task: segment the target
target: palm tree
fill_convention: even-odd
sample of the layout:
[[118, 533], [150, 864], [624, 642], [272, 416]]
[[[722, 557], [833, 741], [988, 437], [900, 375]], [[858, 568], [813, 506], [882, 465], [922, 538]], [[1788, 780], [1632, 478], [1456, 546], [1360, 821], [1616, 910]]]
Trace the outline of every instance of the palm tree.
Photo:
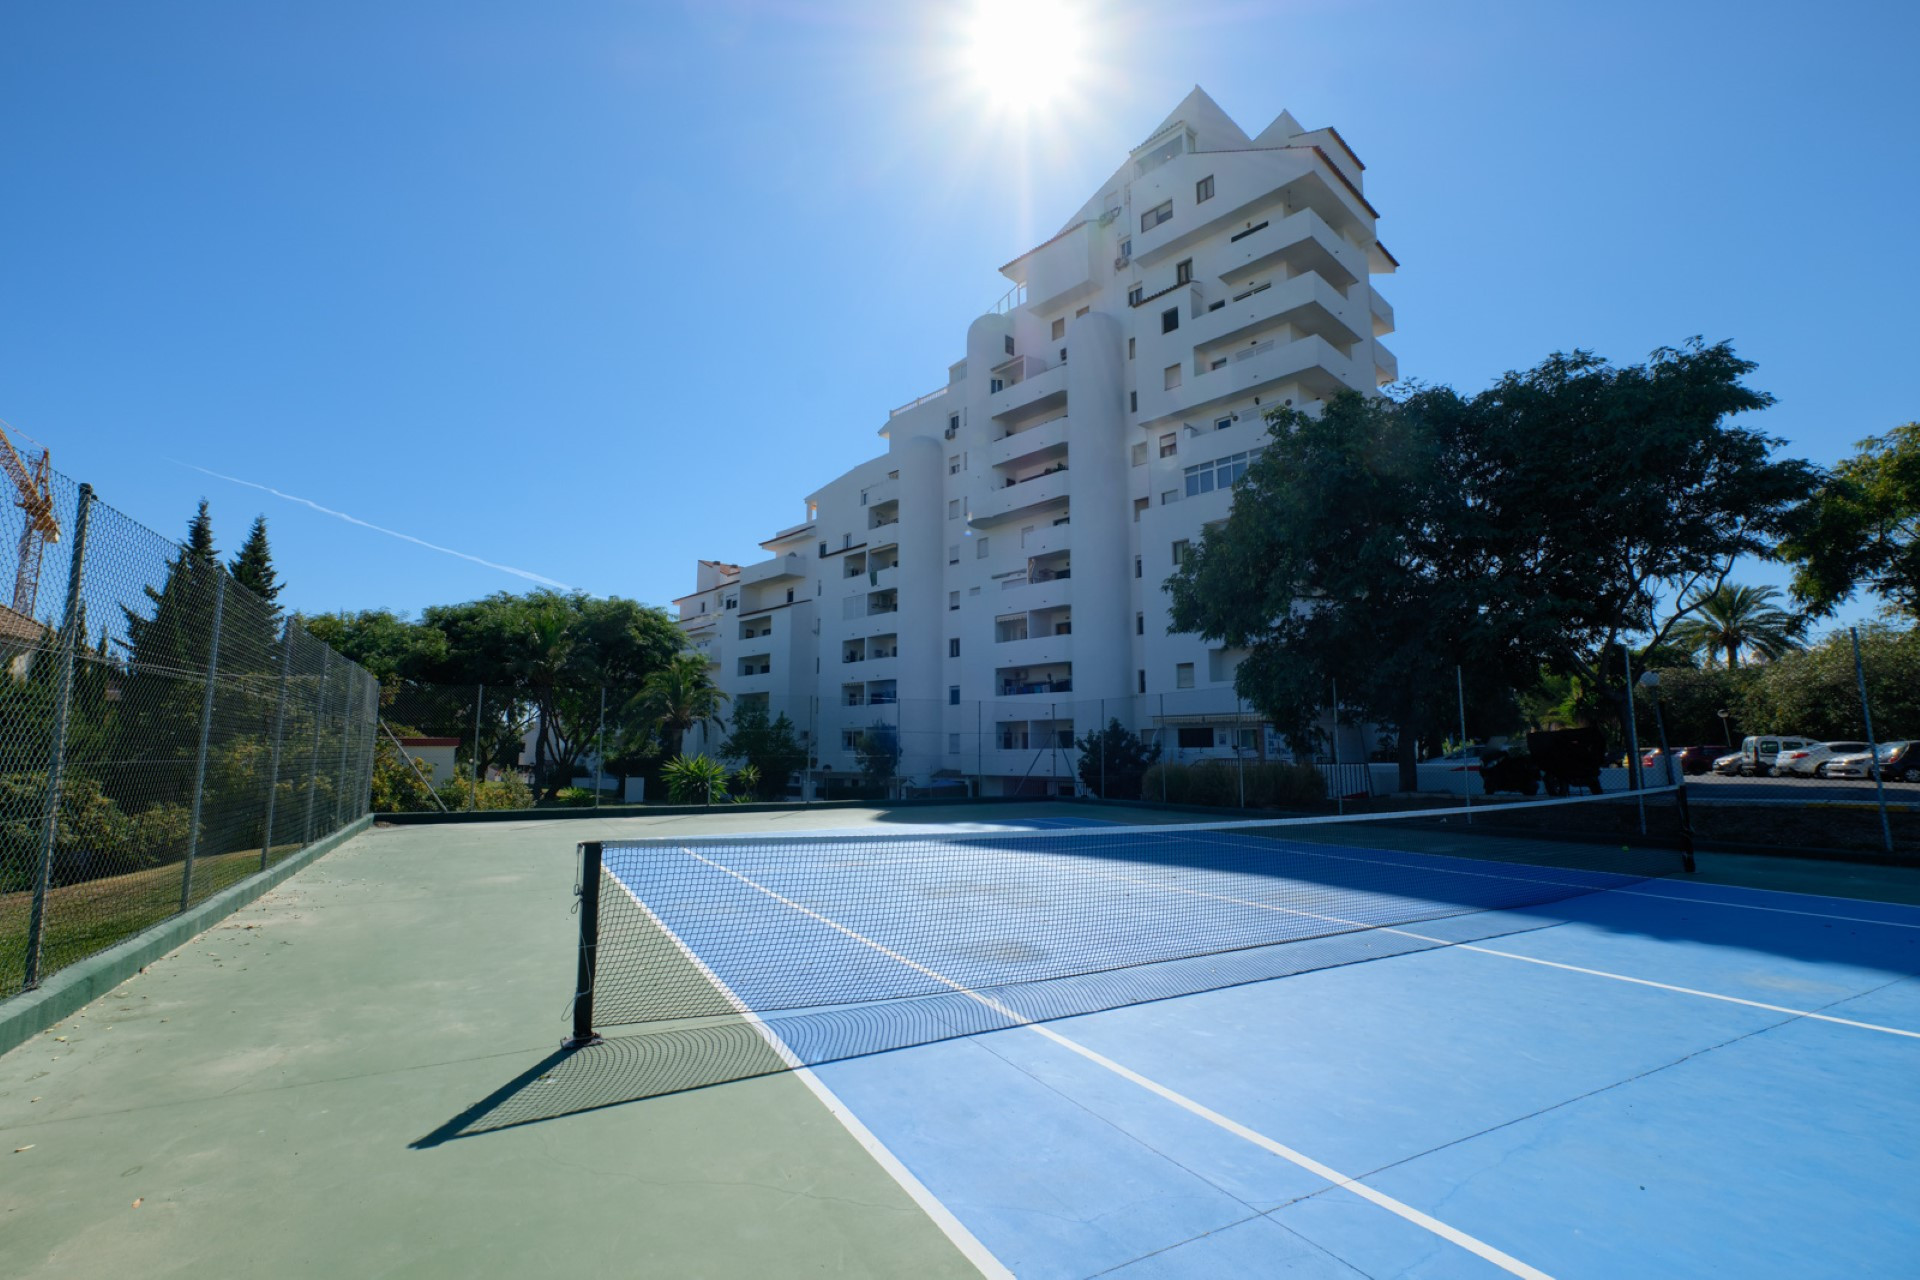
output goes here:
[[646, 677], [642, 684], [637, 704], [642, 716], [655, 724], [670, 759], [680, 755], [683, 736], [697, 725], [711, 725], [717, 730], [725, 730], [725, 724], [720, 713], [730, 696], [713, 684], [709, 663], [702, 655], [688, 652], [677, 655], [664, 666]]
[[1753, 587], [1724, 584], [1709, 592], [1699, 593], [1689, 604], [1693, 614], [1674, 626], [1673, 639], [1679, 645], [1702, 655], [1709, 663], [1723, 652], [1729, 669], [1737, 666], [1742, 648], [1771, 661], [1799, 647], [1806, 620], [1774, 605], [1781, 592], [1770, 586]]

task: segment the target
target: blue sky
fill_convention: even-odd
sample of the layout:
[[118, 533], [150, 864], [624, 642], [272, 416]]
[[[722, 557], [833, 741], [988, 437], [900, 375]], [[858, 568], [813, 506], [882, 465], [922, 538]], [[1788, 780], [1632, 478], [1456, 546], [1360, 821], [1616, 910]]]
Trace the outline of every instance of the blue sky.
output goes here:
[[[695, 558], [750, 559], [760, 538], [801, 516], [805, 491], [877, 451], [887, 409], [941, 384], [971, 321], [1007, 288], [995, 268], [1053, 232], [1196, 82], [1252, 133], [1286, 107], [1309, 128], [1333, 124], [1363, 157], [1383, 239], [1405, 265], [1381, 286], [1396, 309], [1402, 374], [1472, 390], [1557, 348], [1586, 347], [1626, 362], [1695, 334], [1733, 340], [1780, 403], [1758, 422], [1819, 463], [1918, 413], [1909, 378], [1920, 152], [1908, 65], [1920, 24], [1912, 5], [1721, 3], [1084, 2], [1088, 68], [1069, 95], [1028, 117], [997, 110], [959, 69], [972, 3], [265, 3], [8, 5], [0, 22], [0, 412], [115, 506], [173, 535], [205, 495], [226, 551], [263, 512], [294, 608], [418, 608], [548, 581], [661, 604], [690, 589]], [[403, 542], [196, 468], [267, 486], [531, 577]]]

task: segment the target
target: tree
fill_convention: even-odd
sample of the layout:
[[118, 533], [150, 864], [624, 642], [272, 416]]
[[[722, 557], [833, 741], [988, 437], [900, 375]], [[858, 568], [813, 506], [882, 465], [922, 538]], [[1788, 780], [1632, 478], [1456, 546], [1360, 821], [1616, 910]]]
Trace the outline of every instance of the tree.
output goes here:
[[[1854, 669], [1851, 637], [1841, 629], [1811, 648], [1791, 653], [1750, 671], [1738, 717], [1748, 733], [1796, 733], [1822, 739], [1864, 740], [1866, 727]], [[1920, 631], [1868, 625], [1859, 629], [1862, 668], [1876, 728], [1884, 741], [1920, 723]]]
[[1115, 718], [1111, 718], [1104, 729], [1090, 732], [1073, 746], [1081, 753], [1077, 767], [1080, 780], [1086, 788], [1104, 799], [1136, 799], [1140, 796], [1142, 781], [1148, 768], [1160, 758], [1162, 747], [1157, 741], [1150, 746]]
[[1805, 524], [1783, 543], [1780, 554], [1796, 564], [1793, 594], [1817, 614], [1826, 615], [1861, 586], [1911, 617], [1920, 617], [1920, 422], [1909, 422], [1884, 435], [1859, 442], [1855, 456], [1840, 463], [1808, 503]]
[[1623, 369], [1586, 352], [1555, 355], [1467, 400], [1444, 388], [1411, 388], [1400, 401], [1341, 393], [1315, 418], [1287, 408], [1268, 415], [1273, 440], [1240, 483], [1230, 519], [1205, 534], [1197, 555], [1169, 581], [1174, 627], [1249, 650], [1235, 685], [1300, 747], [1337, 677], [1344, 702], [1394, 730], [1403, 788], [1414, 785], [1415, 739], [1448, 732], [1454, 670], [1463, 670], [1474, 706], [1504, 700], [1546, 672], [1581, 677], [1601, 705], [1625, 710], [1616, 652], [1628, 636], [1660, 644], [1689, 607], [1662, 609], [1723, 581], [1737, 556], [1767, 555], [1813, 488], [1817, 474], [1805, 462], [1772, 458], [1780, 442], [1727, 420], [1772, 401], [1740, 382], [1753, 368], [1726, 345], [1696, 342]]
[[356, 613], [345, 612], [297, 617], [297, 621], [309, 634], [363, 667], [385, 685], [401, 680], [421, 679], [441, 668], [447, 659], [447, 637], [440, 629], [409, 621], [387, 610], [367, 610]]
[[678, 757], [684, 735], [698, 725], [711, 725], [720, 730], [726, 729], [722, 711], [730, 696], [713, 684], [709, 663], [701, 654], [687, 652], [678, 654], [645, 678], [640, 687], [638, 709], [641, 716], [655, 726], [667, 756]]
[[789, 776], [806, 764], [807, 755], [797, 738], [794, 725], [785, 712], [770, 720], [766, 704], [760, 699], [741, 701], [734, 709], [732, 731], [720, 749], [724, 756], [742, 761], [757, 774], [760, 798], [772, 799], [784, 794]]
[[195, 516], [190, 519], [188, 536], [185, 546], [186, 551], [198, 562], [211, 566], [217, 563], [218, 557], [214, 542], [208, 500], [201, 498]]
[[277, 577], [272, 561], [265, 517], [257, 516], [240, 551], [228, 567], [236, 582], [270, 604], [276, 601], [283, 588]]
[[859, 734], [855, 743], [855, 752], [861, 768], [866, 787], [871, 794], [884, 795], [897, 771], [900, 753], [898, 733], [895, 727], [883, 721], [876, 721]]
[[1736, 667], [1743, 647], [1770, 661], [1794, 650], [1804, 629], [1804, 621], [1772, 604], [1782, 594], [1773, 586], [1750, 587], [1723, 583], [1712, 590], [1698, 593], [1689, 601], [1690, 615], [1680, 618], [1670, 633], [1680, 647], [1710, 660], [1723, 653], [1729, 668]]

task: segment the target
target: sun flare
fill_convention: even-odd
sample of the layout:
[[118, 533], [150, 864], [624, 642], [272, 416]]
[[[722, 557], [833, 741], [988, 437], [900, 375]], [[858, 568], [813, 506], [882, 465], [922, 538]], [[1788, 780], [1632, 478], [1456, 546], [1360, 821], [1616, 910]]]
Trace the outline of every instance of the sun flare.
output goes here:
[[1088, 72], [1089, 14], [1084, 5], [1068, 0], [974, 0], [966, 25], [961, 57], [965, 72], [975, 88], [994, 108], [1013, 113], [1030, 113], [1053, 107], [1076, 94]]

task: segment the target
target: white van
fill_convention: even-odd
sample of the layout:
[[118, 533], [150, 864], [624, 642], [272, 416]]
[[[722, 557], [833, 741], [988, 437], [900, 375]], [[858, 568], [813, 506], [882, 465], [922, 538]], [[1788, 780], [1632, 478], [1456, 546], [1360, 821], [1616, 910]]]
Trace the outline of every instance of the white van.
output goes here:
[[1740, 750], [1741, 761], [1738, 772], [1744, 777], [1762, 776], [1766, 777], [1777, 776], [1777, 760], [1781, 753], [1805, 749], [1818, 745], [1816, 741], [1802, 737], [1782, 736], [1749, 736], [1743, 739]]

